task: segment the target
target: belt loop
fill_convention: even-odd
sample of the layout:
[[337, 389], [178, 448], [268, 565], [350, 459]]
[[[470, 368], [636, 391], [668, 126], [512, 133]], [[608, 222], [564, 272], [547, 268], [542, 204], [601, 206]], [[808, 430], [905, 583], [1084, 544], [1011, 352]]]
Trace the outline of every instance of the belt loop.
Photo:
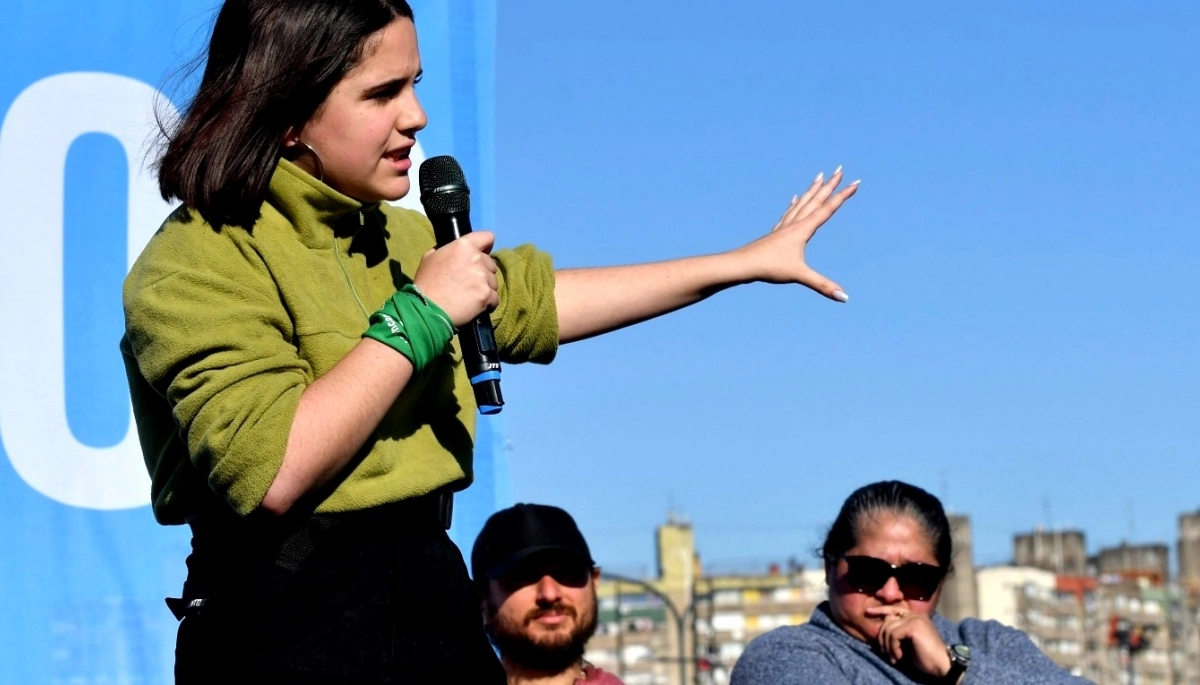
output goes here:
[[439, 520], [444, 529], [448, 531], [451, 527], [453, 512], [453, 491], [444, 491], [438, 495], [438, 514]]

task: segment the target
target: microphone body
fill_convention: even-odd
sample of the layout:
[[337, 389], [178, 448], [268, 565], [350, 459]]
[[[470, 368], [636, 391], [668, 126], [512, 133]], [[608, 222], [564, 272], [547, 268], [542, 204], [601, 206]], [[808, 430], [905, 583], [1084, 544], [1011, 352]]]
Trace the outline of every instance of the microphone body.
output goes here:
[[[421, 202], [434, 229], [437, 246], [442, 247], [471, 232], [469, 191], [461, 168], [453, 157], [441, 156], [427, 159], [420, 167]], [[485, 312], [458, 329], [459, 339], [464, 364], [473, 389], [476, 402], [481, 414], [498, 414], [504, 403], [500, 387], [501, 367], [489, 314]]]

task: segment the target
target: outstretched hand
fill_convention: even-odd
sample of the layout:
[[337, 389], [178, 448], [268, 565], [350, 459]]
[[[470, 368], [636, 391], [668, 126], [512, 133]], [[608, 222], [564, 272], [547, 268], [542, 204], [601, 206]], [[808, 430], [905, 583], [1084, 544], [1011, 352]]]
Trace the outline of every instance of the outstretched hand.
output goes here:
[[754, 266], [755, 279], [772, 283], [798, 283], [839, 302], [846, 302], [849, 298], [839, 285], [810, 267], [806, 260], [805, 250], [808, 243], [822, 225], [857, 191], [859, 182], [855, 181], [835, 193], [843, 177], [841, 166], [826, 180], [820, 173], [803, 194], [794, 198], [780, 220], [767, 235], [741, 248], [744, 255]]
[[836, 301], [845, 302], [849, 298], [839, 285], [809, 267], [805, 258], [805, 249], [812, 236], [857, 189], [857, 181], [837, 191], [843, 177], [839, 167], [827, 181], [820, 174], [802, 196], [795, 197], [777, 224], [767, 235], [736, 249], [715, 254], [636, 265], [555, 271], [555, 291], [560, 341], [569, 342], [600, 334], [686, 307], [728, 287], [750, 282], [797, 283], [804, 285]]

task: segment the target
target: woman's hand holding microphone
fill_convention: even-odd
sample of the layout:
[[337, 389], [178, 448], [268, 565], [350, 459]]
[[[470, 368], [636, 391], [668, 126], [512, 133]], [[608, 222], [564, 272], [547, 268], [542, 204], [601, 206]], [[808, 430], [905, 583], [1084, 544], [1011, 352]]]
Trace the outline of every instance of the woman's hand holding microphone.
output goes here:
[[429, 250], [423, 255], [414, 280], [420, 291], [444, 310], [456, 327], [475, 319], [481, 313], [495, 309], [499, 302], [498, 295], [497, 265], [489, 254], [494, 244], [494, 234], [488, 231], [479, 231], [469, 233], [443, 247]]
[[416, 374], [442, 354], [458, 328], [498, 305], [497, 265], [489, 254], [494, 242], [493, 233], [482, 231], [470, 233], [440, 248], [428, 250], [423, 256], [412, 285], [402, 286], [369, 320], [370, 325], [364, 335], [390, 346], [409, 360]]

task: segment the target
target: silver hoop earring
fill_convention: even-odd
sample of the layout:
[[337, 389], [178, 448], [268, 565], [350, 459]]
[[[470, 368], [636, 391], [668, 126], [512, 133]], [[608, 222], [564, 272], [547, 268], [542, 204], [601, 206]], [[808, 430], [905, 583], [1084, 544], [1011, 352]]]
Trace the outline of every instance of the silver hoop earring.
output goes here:
[[324, 182], [324, 175], [323, 164], [321, 159], [313, 147], [298, 138], [295, 139], [296, 144], [304, 147], [314, 158], [316, 162], [317, 177], [319, 181]]

